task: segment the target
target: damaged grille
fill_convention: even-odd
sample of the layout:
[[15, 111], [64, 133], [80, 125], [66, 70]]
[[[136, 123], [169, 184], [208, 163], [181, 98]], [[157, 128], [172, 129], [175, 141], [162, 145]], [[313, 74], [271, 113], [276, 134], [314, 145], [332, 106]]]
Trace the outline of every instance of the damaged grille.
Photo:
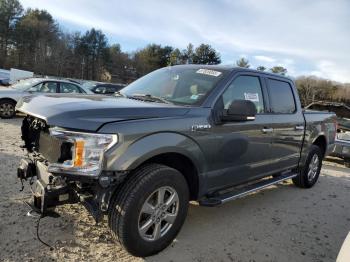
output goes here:
[[71, 150], [72, 144], [67, 142], [62, 141], [54, 137], [50, 136], [49, 131], [49, 127], [44, 120], [29, 116], [26, 116], [23, 120], [21, 129], [22, 133], [22, 139], [24, 142], [24, 146], [30, 153], [34, 152], [39, 153], [47, 160], [52, 163], [61, 163], [72, 158]]

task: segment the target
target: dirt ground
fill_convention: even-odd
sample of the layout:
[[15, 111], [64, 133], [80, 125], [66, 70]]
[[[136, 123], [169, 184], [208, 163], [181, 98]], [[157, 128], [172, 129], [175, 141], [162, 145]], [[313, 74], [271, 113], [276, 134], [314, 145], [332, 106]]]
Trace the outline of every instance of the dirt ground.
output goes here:
[[[191, 204], [186, 222], [180, 233], [172, 245], [158, 255], [144, 259], [148, 261], [292, 261], [335, 261], [343, 241], [350, 229], [350, 170], [343, 167], [340, 161], [326, 161], [318, 185], [308, 190], [296, 188], [289, 182], [277, 186], [273, 186], [263, 191], [215, 208], [207, 208]], [[142, 261], [143, 259], [131, 257], [118, 245], [114, 243], [109, 234], [106, 223], [96, 226], [93, 220], [84, 209], [77, 204], [58, 208], [59, 218], [44, 218], [40, 223], [40, 237], [54, 247], [53, 251], [39, 242], [36, 237], [36, 218], [25, 216], [29, 209], [21, 200], [29, 195], [28, 186], [23, 192], [19, 192], [20, 184], [16, 177], [16, 169], [20, 158], [24, 153], [21, 148], [20, 131], [21, 117], [10, 120], [0, 120], [0, 261]]]

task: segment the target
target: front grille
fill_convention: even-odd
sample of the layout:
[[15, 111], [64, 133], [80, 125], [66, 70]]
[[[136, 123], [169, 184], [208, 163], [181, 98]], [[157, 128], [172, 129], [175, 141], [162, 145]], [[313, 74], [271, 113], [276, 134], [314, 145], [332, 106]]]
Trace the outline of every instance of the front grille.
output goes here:
[[50, 162], [53, 163], [57, 162], [61, 155], [61, 147], [63, 143], [59, 140], [54, 137], [50, 136], [49, 133], [47, 133], [43, 131], [40, 132], [39, 145], [38, 152]]
[[63, 163], [63, 161], [72, 159], [72, 155], [71, 151], [72, 143], [64, 142], [54, 137], [50, 136], [49, 131], [49, 127], [44, 120], [39, 119], [28, 115], [24, 119], [22, 125], [22, 138], [24, 142], [24, 147], [30, 152], [37, 152], [41, 154], [45, 159], [52, 163]]

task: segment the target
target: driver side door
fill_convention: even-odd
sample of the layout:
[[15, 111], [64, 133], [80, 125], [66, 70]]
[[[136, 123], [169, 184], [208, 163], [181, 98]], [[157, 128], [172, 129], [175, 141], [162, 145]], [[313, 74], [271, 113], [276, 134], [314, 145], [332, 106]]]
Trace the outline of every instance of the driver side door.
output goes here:
[[222, 121], [222, 123], [214, 125], [210, 130], [212, 139], [211, 147], [216, 148], [208, 152], [207, 158], [211, 164], [210, 168], [212, 171], [208, 173], [208, 185], [212, 191], [220, 188], [239, 184], [266, 176], [270, 174], [269, 165], [272, 156], [271, 151], [273, 134], [267, 123], [271, 122], [270, 120], [271, 116], [266, 114], [268, 106], [266, 103], [267, 99], [264, 83], [259, 75], [249, 74], [242, 74], [235, 77], [218, 99], [215, 107], [222, 111], [227, 110], [232, 101], [237, 100], [250, 100], [256, 105], [257, 113], [255, 120], [247, 121]]

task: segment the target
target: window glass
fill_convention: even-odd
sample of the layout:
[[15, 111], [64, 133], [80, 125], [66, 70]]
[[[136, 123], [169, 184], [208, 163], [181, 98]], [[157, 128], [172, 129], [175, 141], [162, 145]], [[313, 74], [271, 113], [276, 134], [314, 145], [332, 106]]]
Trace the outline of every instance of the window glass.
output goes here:
[[63, 93], [81, 93], [81, 92], [78, 86], [74, 85], [75, 84], [65, 83], [61, 82], [60, 85], [60, 92]]
[[55, 82], [43, 82], [35, 86], [27, 90], [30, 91], [35, 92], [52, 93], [56, 93], [57, 91], [57, 83]]
[[277, 80], [269, 79], [268, 78], [269, 97], [270, 95], [271, 106], [272, 112], [277, 113], [291, 113], [295, 112], [296, 108], [293, 93], [290, 84], [286, 82]]
[[229, 71], [221, 69], [213, 69], [193, 67], [167, 67], [152, 72], [147, 75], [140, 78], [134, 82], [122, 89], [121, 93], [129, 97], [133, 97], [143, 95], [148, 95], [158, 97], [173, 103], [180, 104], [191, 105], [200, 104], [217, 84]]
[[106, 87], [102, 86], [97, 87], [94, 91], [96, 92], [94, 93], [105, 94], [106, 92]]
[[107, 93], [111, 94], [121, 90], [123, 87], [124, 86], [111, 85], [109, 86], [107, 86], [106, 89], [106, 93]]
[[106, 89], [106, 93], [111, 94], [116, 92], [117, 90], [117, 88], [112, 86], [107, 86]]
[[262, 91], [260, 81], [258, 77], [252, 76], [240, 76], [234, 80], [224, 93], [222, 97], [223, 97], [224, 109], [228, 109], [231, 103], [235, 100], [248, 100], [252, 101], [255, 105], [258, 113], [264, 113], [264, 107]]

